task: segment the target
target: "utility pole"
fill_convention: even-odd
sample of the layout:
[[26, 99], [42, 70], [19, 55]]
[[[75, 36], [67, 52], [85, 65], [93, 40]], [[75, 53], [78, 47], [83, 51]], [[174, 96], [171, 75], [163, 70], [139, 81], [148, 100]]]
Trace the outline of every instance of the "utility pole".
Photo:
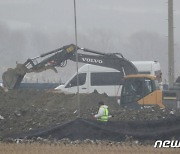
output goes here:
[[80, 105], [79, 90], [79, 79], [78, 64], [78, 56], [77, 49], [78, 51], [77, 46], [77, 26], [76, 11], [76, 0], [74, 0], [74, 16], [75, 30], [75, 40], [76, 50], [75, 48], [76, 52], [76, 64], [77, 78], [77, 100], [78, 112], [78, 116], [79, 118], [81, 114], [80, 111]]
[[169, 86], [172, 87], [174, 82], [174, 33], [173, 18], [173, 0], [168, 0], [168, 74]]

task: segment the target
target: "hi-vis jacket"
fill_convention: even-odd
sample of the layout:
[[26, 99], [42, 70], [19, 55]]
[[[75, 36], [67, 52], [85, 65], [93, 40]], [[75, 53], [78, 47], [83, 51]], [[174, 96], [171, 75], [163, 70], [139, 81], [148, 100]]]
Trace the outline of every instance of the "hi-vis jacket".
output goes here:
[[94, 117], [100, 121], [102, 121], [107, 122], [108, 120], [109, 113], [108, 108], [108, 106], [106, 105], [101, 105], [99, 109], [98, 114], [94, 115], [96, 116]]

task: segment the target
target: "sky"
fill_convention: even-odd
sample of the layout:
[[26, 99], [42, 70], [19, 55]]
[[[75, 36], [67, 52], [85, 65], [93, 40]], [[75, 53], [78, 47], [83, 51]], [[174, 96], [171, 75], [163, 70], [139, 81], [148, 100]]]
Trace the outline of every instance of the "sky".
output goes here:
[[[161, 64], [164, 76], [166, 79], [168, 74], [167, 65], [167, 53], [168, 19], [168, 7], [167, 0], [87, 0], [76, 0], [76, 9], [78, 41], [78, 45], [84, 47], [105, 52], [120, 52], [130, 60], [158, 60]], [[61, 47], [61, 46], [75, 42], [74, 29], [74, 0], [0, 0], [0, 54], [2, 61], [0, 62], [1, 68], [0, 74], [9, 67], [15, 67], [15, 61], [22, 63], [24, 62], [29, 58], [35, 57], [42, 53]], [[179, 56], [180, 42], [180, 0], [174, 0], [174, 24], [175, 54], [175, 63], [176, 77], [180, 72], [178, 69], [180, 54]], [[58, 80], [60, 75], [63, 80], [75, 73], [75, 69], [71, 69], [72, 65], [71, 61], [66, 70], [59, 68], [60, 73], [52, 77], [52, 73], [46, 72], [39, 75], [33, 73], [34, 78], [40, 78], [40, 80], [47, 75], [47, 79]]]

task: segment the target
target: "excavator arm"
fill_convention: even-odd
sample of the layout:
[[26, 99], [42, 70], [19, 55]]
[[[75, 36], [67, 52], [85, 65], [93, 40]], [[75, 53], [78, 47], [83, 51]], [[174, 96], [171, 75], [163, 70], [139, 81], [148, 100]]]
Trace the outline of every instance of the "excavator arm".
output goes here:
[[[68, 59], [69, 60], [76, 61], [76, 51], [79, 50], [91, 54], [87, 54], [77, 53], [78, 62], [86, 63], [96, 65], [113, 68], [123, 72], [123, 75], [136, 74], [138, 73], [137, 69], [131, 62], [126, 59], [119, 53], [104, 53], [84, 48], [80, 48], [74, 45], [75, 44], [71, 44], [46, 53], [40, 55], [40, 56], [30, 59], [29, 59], [23, 64], [17, 64], [15, 69], [10, 68], [5, 72], [3, 73], [2, 78], [4, 87], [8, 88], [9, 89], [15, 89], [19, 87], [26, 73], [36, 72], [40, 72], [44, 71], [48, 69], [53, 69], [56, 73], [57, 71], [55, 67], [64, 67], [66, 64]], [[45, 58], [40, 62], [38, 64], [37, 60], [41, 58]], [[46, 58], [45, 57], [47, 56], [50, 56]]]
[[[124, 75], [133, 74], [137, 74], [138, 72], [137, 68], [134, 65], [134, 64], [125, 58], [123, 57], [121, 53], [105, 53], [99, 52], [84, 48], [79, 48], [79, 50], [83, 50], [84, 52], [91, 53], [91, 55], [87, 54], [79, 54], [78, 52], [78, 62], [91, 64], [101, 66], [112, 68], [113, 68], [120, 71], [121, 73], [122, 71]], [[73, 56], [71, 60], [75, 61], [76, 60]], [[93, 52], [93, 56], [92, 54]]]
[[[2, 78], [4, 87], [5, 87], [8, 89], [15, 89], [19, 87], [26, 73], [36, 72], [40, 72], [44, 71], [48, 69], [53, 69], [56, 73], [57, 71], [55, 67], [61, 67], [65, 66], [66, 62], [66, 60], [75, 54], [75, 46], [72, 44], [65, 46], [62, 47], [46, 53], [42, 54], [41, 55], [31, 59], [27, 59], [27, 61], [23, 64], [18, 64], [17, 63], [16, 68], [10, 68], [5, 72], [3, 73]], [[45, 57], [47, 57], [47, 58], [43, 59], [42, 61], [38, 63], [38, 59], [41, 59]], [[47, 56], [50, 56], [48, 57]]]

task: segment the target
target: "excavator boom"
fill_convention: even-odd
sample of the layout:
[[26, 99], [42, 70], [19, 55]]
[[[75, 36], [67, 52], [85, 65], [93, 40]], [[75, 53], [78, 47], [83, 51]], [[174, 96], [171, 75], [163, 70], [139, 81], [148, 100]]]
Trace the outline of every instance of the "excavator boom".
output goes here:
[[[56, 49], [47, 53], [42, 54], [39, 56], [31, 59], [27, 59], [27, 61], [23, 64], [18, 64], [17, 63], [16, 68], [10, 68], [5, 72], [3, 73], [2, 78], [3, 82], [3, 86], [7, 88], [8, 89], [15, 89], [19, 87], [26, 73], [36, 72], [40, 72], [44, 71], [48, 69], [53, 69], [56, 73], [57, 71], [55, 67], [57, 66], [63, 67], [65, 64], [66, 59], [71, 56], [75, 53], [75, 47], [73, 44], [69, 44], [71, 45], [64, 46], [61, 48]], [[45, 56], [50, 56], [47, 58], [38, 63], [35, 63], [33, 62], [38, 60], [36, 59], [47, 57]]]
[[[18, 64], [17, 63], [16, 68], [9, 68], [7, 71], [3, 73], [2, 78], [4, 87], [5, 87], [9, 89], [14, 89], [19, 87], [26, 73], [36, 72], [40, 72], [44, 71], [48, 69], [53, 69], [56, 73], [57, 71], [55, 67], [64, 67], [66, 64], [68, 59], [69, 60], [76, 61], [76, 54], [77, 50], [80, 50], [91, 54], [83, 54], [77, 53], [78, 60], [79, 62], [108, 67], [116, 69], [120, 71], [125, 75], [133, 74], [137, 74], [138, 72], [136, 67], [128, 60], [123, 57], [122, 54], [118, 53], [104, 53], [84, 48], [80, 48], [74, 45], [75, 44], [70, 44], [46, 53], [40, 55], [40, 56], [30, 59], [29, 59], [23, 64]], [[44, 58], [41, 62], [37, 63], [34, 62], [41, 58]], [[45, 57], [47, 56], [50, 56], [46, 58]]]

